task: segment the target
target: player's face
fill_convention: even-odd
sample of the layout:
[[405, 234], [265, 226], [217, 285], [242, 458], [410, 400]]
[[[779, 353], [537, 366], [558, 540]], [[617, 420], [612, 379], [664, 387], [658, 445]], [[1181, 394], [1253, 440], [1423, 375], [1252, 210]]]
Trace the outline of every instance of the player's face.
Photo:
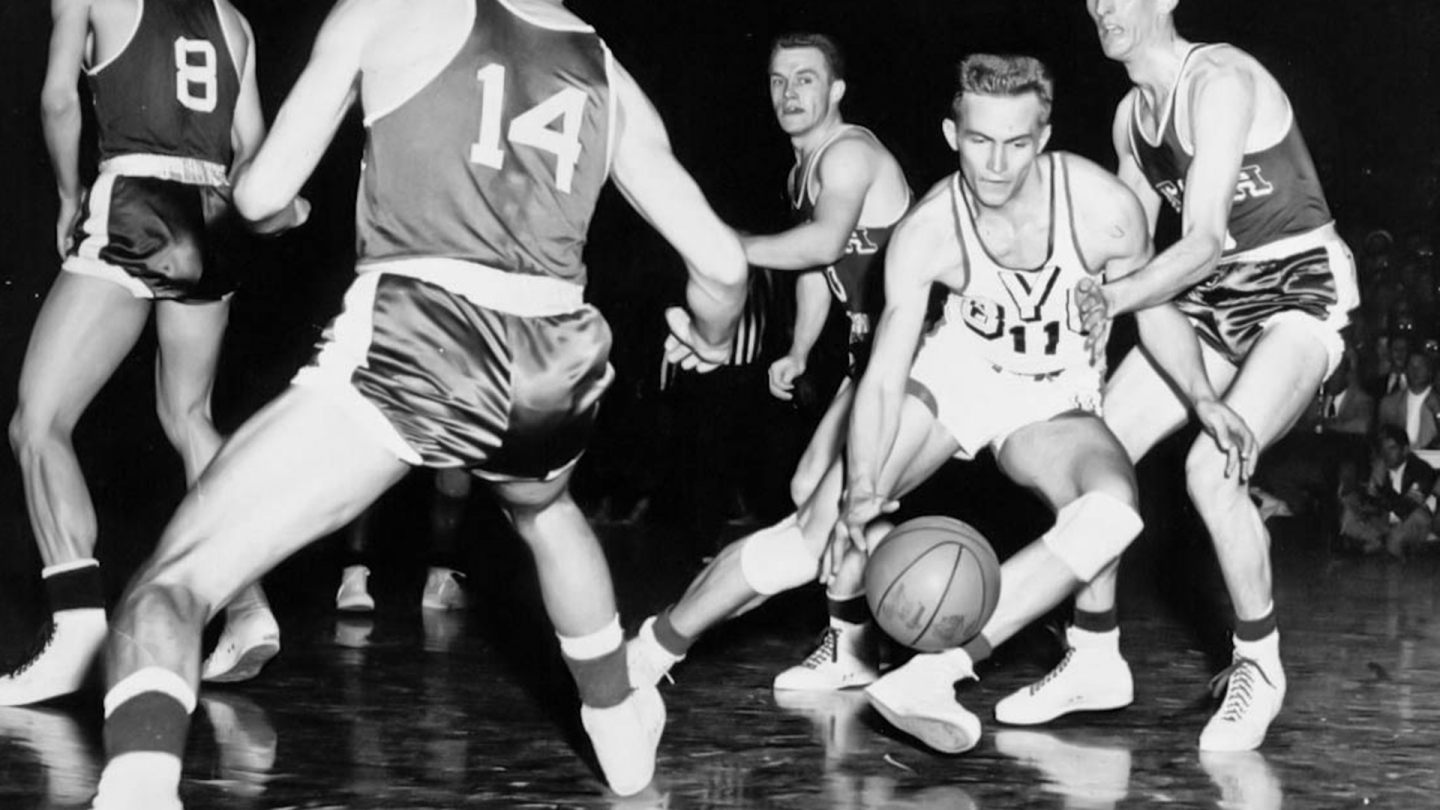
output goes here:
[[825, 121], [842, 93], [844, 83], [833, 81], [827, 60], [818, 48], [805, 47], [780, 49], [773, 55], [770, 66], [769, 84], [772, 106], [781, 129], [792, 137], [809, 131]]
[[957, 151], [963, 178], [967, 185], [982, 204], [991, 207], [1003, 206], [1016, 196], [1029, 176], [1035, 161], [1049, 137], [1051, 127], [1043, 122], [1044, 111], [1038, 96], [1030, 92], [1019, 96], [996, 96], [967, 93], [961, 99], [958, 118], [945, 121], [945, 134], [952, 147]]
[[1096, 26], [1102, 50], [1108, 58], [1122, 61], [1139, 47], [1152, 40], [1161, 27], [1160, 22], [1174, 4], [1161, 0], [1086, 0], [1088, 10]]

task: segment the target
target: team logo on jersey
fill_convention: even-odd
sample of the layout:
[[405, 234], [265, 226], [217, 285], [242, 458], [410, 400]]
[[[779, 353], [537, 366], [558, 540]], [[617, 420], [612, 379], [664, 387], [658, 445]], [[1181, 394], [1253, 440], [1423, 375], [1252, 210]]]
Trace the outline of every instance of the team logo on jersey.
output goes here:
[[1013, 302], [1011, 307], [981, 296], [965, 295], [961, 303], [961, 318], [969, 329], [988, 340], [996, 340], [1008, 334], [1011, 350], [1017, 354], [1057, 354], [1063, 331], [1083, 335], [1083, 322], [1071, 291], [1067, 288], [1064, 293], [1063, 319], [1054, 307], [1047, 308], [1063, 271], [1059, 266], [1050, 266], [1034, 273], [1001, 269], [998, 276]]
[[845, 255], [871, 255], [878, 252], [879, 248], [870, 238], [866, 229], [858, 228], [852, 231], [847, 241]]
[[1036, 272], [1025, 272], [1001, 269], [999, 277], [1015, 304], [1018, 315], [1021, 321], [1031, 322], [1041, 319], [1041, 309], [1049, 298], [1061, 271], [1058, 266], [1051, 266]]
[[[1264, 177], [1260, 165], [1251, 165], [1241, 166], [1232, 203], [1237, 204], [1248, 199], [1258, 199], [1274, 194], [1274, 186]], [[1184, 179], [1171, 181], [1167, 180], [1156, 183], [1155, 188], [1177, 213], [1183, 210]]]

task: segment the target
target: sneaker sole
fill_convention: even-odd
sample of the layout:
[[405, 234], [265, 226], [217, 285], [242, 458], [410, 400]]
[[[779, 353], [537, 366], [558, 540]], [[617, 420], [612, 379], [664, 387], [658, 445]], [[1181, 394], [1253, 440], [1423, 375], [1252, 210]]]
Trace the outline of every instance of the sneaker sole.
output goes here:
[[867, 698], [876, 711], [893, 726], [918, 740], [934, 750], [944, 753], [957, 754], [971, 750], [978, 742], [978, 735], [974, 739], [963, 730], [952, 724], [929, 718], [903, 713], [887, 705], [873, 694], [867, 692]]
[[1050, 714], [1019, 718], [1011, 716], [1005, 717], [997, 709], [995, 716], [997, 722], [1012, 726], [1026, 726], [1043, 725], [1072, 713], [1113, 711], [1125, 708], [1132, 704], [1134, 700], [1133, 695], [1128, 697], [1114, 698], [1093, 698], [1066, 705], [1061, 710]]
[[337, 603], [337, 610], [344, 612], [355, 613], [364, 613], [373, 612], [375, 608], [373, 600], [368, 602], [356, 601], [353, 602]]
[[226, 671], [203, 679], [204, 681], [214, 683], [230, 683], [244, 681], [254, 678], [268, 662], [278, 654], [280, 647], [278, 643], [266, 642], [254, 646], [245, 651], [238, 659], [233, 667]]

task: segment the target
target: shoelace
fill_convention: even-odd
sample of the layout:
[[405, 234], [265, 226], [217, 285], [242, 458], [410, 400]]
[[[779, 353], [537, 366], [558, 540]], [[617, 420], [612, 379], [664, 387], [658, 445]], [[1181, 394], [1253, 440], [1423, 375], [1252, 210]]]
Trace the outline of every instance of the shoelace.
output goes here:
[[54, 642], [56, 635], [57, 627], [53, 620], [46, 622], [40, 633], [22, 654], [21, 663], [8, 673], [3, 677], [18, 677], [35, 665]]
[[1209, 686], [1212, 695], [1218, 697], [1222, 688], [1226, 688], [1225, 701], [1220, 711], [1220, 715], [1223, 720], [1234, 722], [1244, 715], [1249, 706], [1255, 686], [1253, 673], [1257, 673], [1273, 690], [1274, 685], [1258, 662], [1248, 657], [1237, 656], [1229, 667], [1223, 670], [1211, 679]]
[[1048, 673], [1039, 681], [1031, 685], [1029, 689], [1031, 696], [1037, 694], [1048, 684], [1059, 677], [1062, 672], [1068, 665], [1072, 659], [1075, 651], [1073, 647], [1067, 649], [1064, 656], [1059, 664]]
[[828, 663], [836, 663], [838, 659], [838, 652], [837, 643], [839, 631], [832, 627], [828, 627], [820, 634], [819, 645], [803, 662], [802, 666], [811, 669], [815, 669]]

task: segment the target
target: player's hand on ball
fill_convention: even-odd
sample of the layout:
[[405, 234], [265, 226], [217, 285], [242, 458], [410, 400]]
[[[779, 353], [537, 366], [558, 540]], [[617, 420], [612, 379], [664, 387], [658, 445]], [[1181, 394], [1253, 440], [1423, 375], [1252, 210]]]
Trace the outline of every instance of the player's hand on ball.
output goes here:
[[1093, 277], [1081, 279], [1076, 288], [1076, 303], [1082, 319], [1082, 326], [1086, 334], [1085, 346], [1090, 351], [1092, 365], [1098, 367], [1104, 363], [1106, 346], [1111, 329], [1110, 306], [1101, 283]]
[[1258, 443], [1248, 425], [1232, 408], [1217, 400], [1198, 402], [1195, 407], [1196, 415], [1205, 431], [1213, 438], [1219, 448], [1226, 456], [1225, 476], [1229, 477], [1238, 473], [1241, 482], [1247, 482], [1253, 474], [1259, 452]]
[[849, 550], [853, 548], [859, 552], [868, 555], [870, 551], [869, 542], [873, 538], [883, 537], [883, 533], [872, 535], [866, 529], [879, 517], [895, 512], [899, 507], [899, 502], [881, 495], [869, 488], [847, 490], [842, 503], [842, 511], [822, 557], [820, 573], [821, 583], [828, 584], [834, 580]]
[[688, 311], [681, 307], [669, 307], [665, 313], [670, 332], [665, 343], [665, 357], [667, 362], [688, 370], [704, 373], [719, 367], [728, 358], [730, 351], [729, 341], [719, 344], [708, 342], [696, 329]]
[[770, 393], [780, 400], [789, 401], [793, 399], [795, 380], [805, 373], [806, 364], [804, 359], [787, 355], [776, 360], [770, 365], [768, 376]]

